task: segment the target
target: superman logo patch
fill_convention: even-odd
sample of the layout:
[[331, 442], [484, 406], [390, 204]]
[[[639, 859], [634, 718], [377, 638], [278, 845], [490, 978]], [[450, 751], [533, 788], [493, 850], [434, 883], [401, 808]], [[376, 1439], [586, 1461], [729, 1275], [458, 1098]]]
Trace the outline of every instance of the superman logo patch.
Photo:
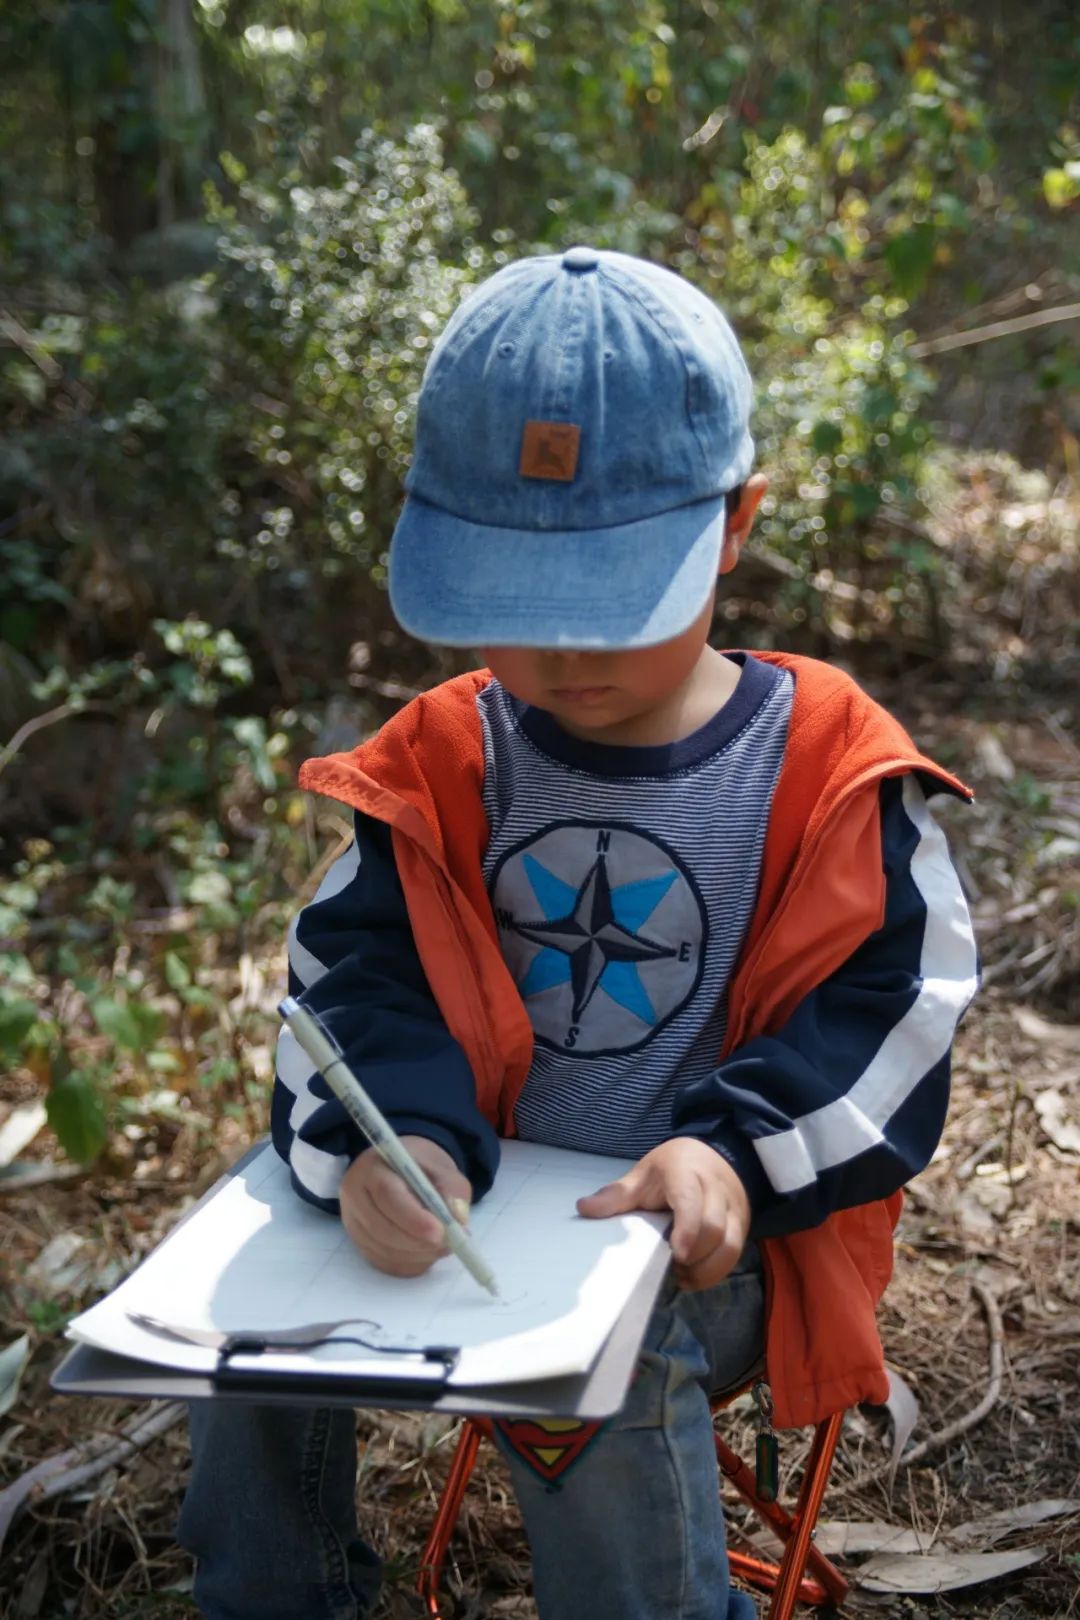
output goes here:
[[588, 1422], [572, 1418], [538, 1418], [519, 1420], [498, 1420], [495, 1425], [508, 1447], [547, 1483], [557, 1482], [581, 1457], [588, 1445], [606, 1425], [602, 1422]]

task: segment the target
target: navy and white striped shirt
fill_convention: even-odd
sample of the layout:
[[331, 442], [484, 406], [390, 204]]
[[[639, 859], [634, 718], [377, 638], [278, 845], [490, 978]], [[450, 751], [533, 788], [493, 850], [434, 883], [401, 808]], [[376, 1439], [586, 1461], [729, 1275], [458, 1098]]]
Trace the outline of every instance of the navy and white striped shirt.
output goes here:
[[672, 1135], [673, 1103], [687, 1085], [713, 1072], [727, 1022], [727, 986], [753, 911], [772, 796], [784, 755], [793, 691], [790, 674], [747, 658], [734, 694], [708, 725], [676, 744], [657, 747], [598, 746], [570, 737], [544, 712], [526, 709], [493, 681], [479, 696], [485, 746], [484, 805], [490, 833], [483, 868], [506, 957], [534, 1027], [536, 1051], [514, 1115], [518, 1133], [525, 1139], [637, 1159]]
[[[891, 1194], [928, 1162], [944, 1124], [952, 1033], [977, 984], [973, 934], [959, 883], [917, 776], [887, 779], [880, 789], [886, 905], [883, 923], [839, 970], [808, 995], [780, 1030], [750, 1042], [716, 1064], [725, 1028], [727, 984], [756, 899], [764, 832], [790, 718], [790, 680], [746, 655], [735, 695], [702, 731], [664, 749], [599, 748], [570, 739], [546, 713], [521, 707], [493, 681], [477, 696], [485, 742], [484, 806], [491, 834], [483, 862], [504, 951], [534, 1025], [537, 1051], [515, 1113], [523, 1137], [636, 1157], [672, 1134], [705, 1139], [736, 1167], [749, 1192], [755, 1237], [812, 1227], [833, 1211]], [[357, 814], [354, 842], [335, 863], [289, 933], [289, 984], [326, 1021], [378, 1104], [399, 1131], [425, 1135], [446, 1147], [482, 1197], [498, 1165], [498, 1141], [477, 1108], [469, 1063], [442, 1020], [418, 959], [386, 826]], [[302, 1196], [333, 1210], [342, 1173], [365, 1144], [286, 1029], [280, 1038], [272, 1115], [273, 1138]]]

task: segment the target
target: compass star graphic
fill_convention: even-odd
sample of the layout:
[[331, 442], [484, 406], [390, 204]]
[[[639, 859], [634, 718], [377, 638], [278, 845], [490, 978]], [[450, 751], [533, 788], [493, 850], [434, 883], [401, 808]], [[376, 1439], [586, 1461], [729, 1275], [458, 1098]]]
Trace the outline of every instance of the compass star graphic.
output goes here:
[[626, 824], [566, 821], [553, 823], [502, 853], [489, 879], [502, 951], [526, 1006], [538, 1043], [580, 1056], [629, 1051], [650, 1040], [693, 994], [702, 972], [707, 925], [704, 905], [694, 880], [675, 852], [657, 837]]
[[578, 890], [573, 911], [568, 915], [545, 922], [516, 924], [516, 931], [526, 939], [564, 953], [569, 959], [573, 994], [572, 1017], [575, 1024], [580, 1020], [610, 963], [634, 963], [672, 958], [676, 953], [674, 949], [654, 943], [620, 925], [615, 916], [605, 854], [601, 853]]

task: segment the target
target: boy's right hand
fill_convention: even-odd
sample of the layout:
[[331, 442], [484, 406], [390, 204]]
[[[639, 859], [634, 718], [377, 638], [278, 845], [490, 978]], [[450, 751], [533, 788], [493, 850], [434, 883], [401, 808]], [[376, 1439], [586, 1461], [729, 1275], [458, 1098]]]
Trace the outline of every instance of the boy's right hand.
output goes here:
[[[341, 1217], [347, 1233], [362, 1255], [377, 1268], [392, 1275], [407, 1277], [423, 1274], [447, 1249], [441, 1223], [422, 1207], [397, 1173], [370, 1147], [359, 1155], [347, 1172], [340, 1186]], [[432, 1140], [414, 1135], [403, 1135], [400, 1140], [442, 1194], [455, 1214], [464, 1214], [471, 1201], [471, 1186], [448, 1153]]]

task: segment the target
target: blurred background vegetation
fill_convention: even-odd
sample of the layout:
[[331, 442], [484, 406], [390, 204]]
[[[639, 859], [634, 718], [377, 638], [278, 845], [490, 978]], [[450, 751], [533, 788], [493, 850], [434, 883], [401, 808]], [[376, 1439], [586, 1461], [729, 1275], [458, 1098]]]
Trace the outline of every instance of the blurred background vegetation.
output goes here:
[[[1071, 0], [917, 6], [870, 0], [6, 0], [0, 18], [0, 922], [0, 1054], [17, 1078], [8, 1101], [47, 1094], [48, 1120], [68, 1155], [121, 1169], [177, 1130], [259, 1129], [269, 1089], [273, 966], [288, 911], [344, 825], [293, 791], [297, 758], [354, 741], [411, 692], [456, 666], [395, 632], [382, 584], [423, 365], [462, 289], [512, 257], [586, 241], [660, 259], [698, 282], [734, 319], [759, 386], [756, 439], [773, 482], [756, 545], [720, 610], [723, 643], [793, 646], [989, 717], [1041, 704], [1057, 727], [1078, 673], [1075, 486], [1080, 464], [1080, 16]], [[1037, 781], [998, 764], [1018, 816], [1049, 811]], [[1040, 852], [1061, 830], [1040, 830], [1026, 903], [1038, 910]], [[1054, 904], [1076, 921], [1077, 894], [1059, 884]]]

